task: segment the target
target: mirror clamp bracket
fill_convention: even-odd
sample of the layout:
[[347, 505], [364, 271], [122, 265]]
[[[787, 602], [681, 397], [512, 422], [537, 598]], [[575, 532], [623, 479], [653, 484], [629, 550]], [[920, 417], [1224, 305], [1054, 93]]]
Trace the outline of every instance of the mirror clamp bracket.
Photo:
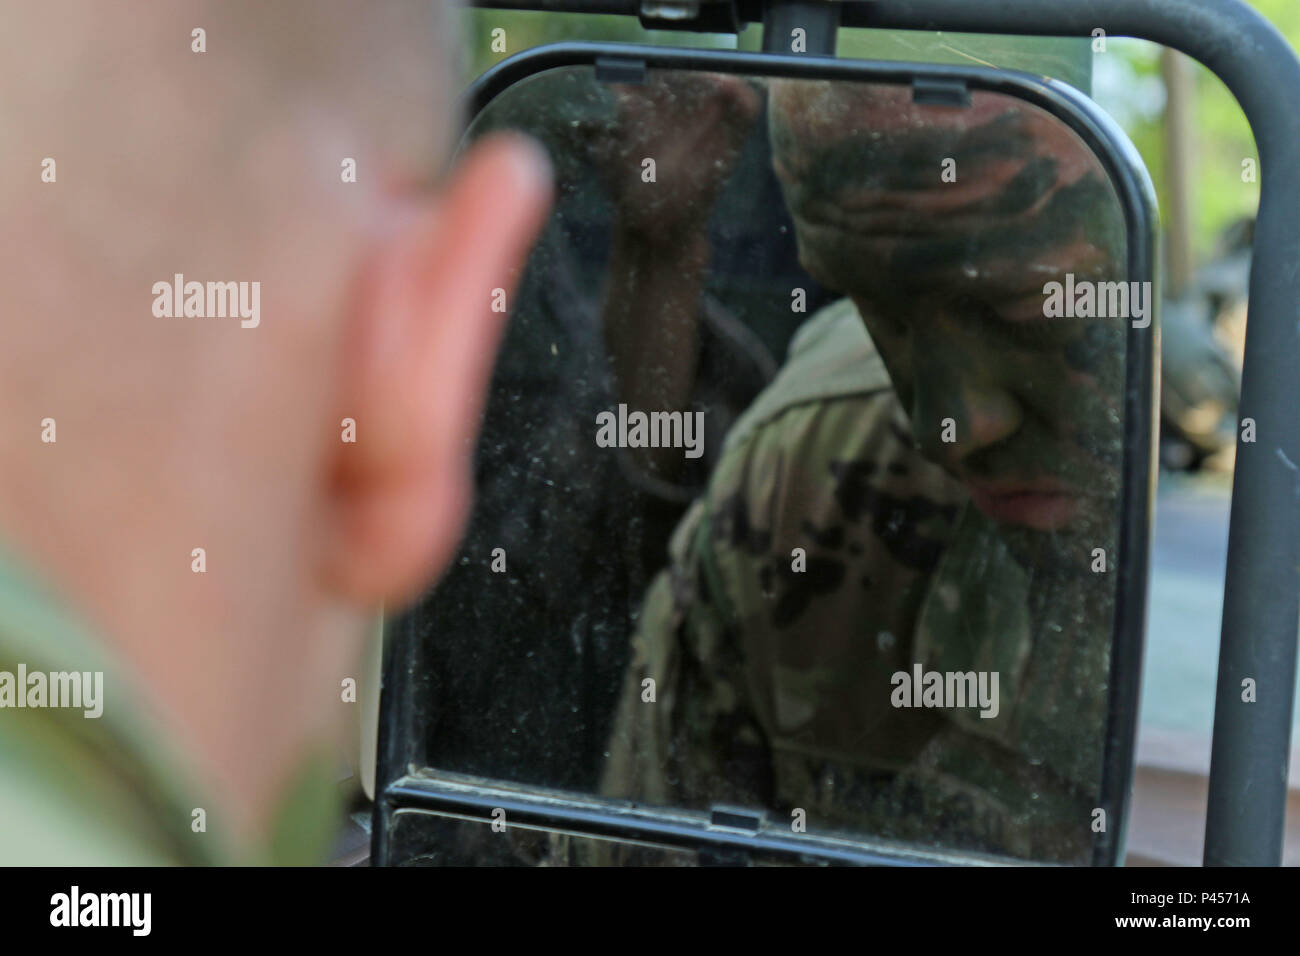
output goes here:
[[636, 12], [641, 26], [648, 30], [683, 30], [699, 32], [739, 33], [748, 21], [743, 17], [736, 0], [641, 0]]
[[643, 84], [646, 78], [646, 65], [644, 60], [621, 57], [602, 56], [596, 58], [594, 66], [595, 79], [601, 83]]
[[958, 107], [971, 107], [970, 93], [967, 84], [963, 81], [917, 76], [912, 80], [913, 102], [917, 104]]

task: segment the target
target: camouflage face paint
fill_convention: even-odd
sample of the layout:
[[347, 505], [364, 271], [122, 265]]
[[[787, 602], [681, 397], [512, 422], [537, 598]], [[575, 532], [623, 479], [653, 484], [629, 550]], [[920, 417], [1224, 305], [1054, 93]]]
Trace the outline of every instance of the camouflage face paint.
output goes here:
[[[1094, 155], [1064, 124], [1039, 109], [1011, 98], [985, 93], [971, 110], [918, 106], [891, 89], [825, 85], [812, 89], [774, 89], [771, 128], [776, 164], [797, 228], [802, 261], [819, 280], [852, 296], [906, 406], [924, 453], [970, 487], [976, 503], [1006, 524], [1055, 534], [1097, 529], [1113, 516], [1122, 452], [1121, 405], [1126, 324], [1120, 319], [1050, 319], [1044, 316], [1044, 285], [1071, 275], [1083, 282], [1123, 281], [1126, 243], [1121, 207]], [[956, 182], [941, 180], [941, 161], [956, 160]], [[940, 428], [949, 420], [955, 428], [952, 442], [939, 440]]]

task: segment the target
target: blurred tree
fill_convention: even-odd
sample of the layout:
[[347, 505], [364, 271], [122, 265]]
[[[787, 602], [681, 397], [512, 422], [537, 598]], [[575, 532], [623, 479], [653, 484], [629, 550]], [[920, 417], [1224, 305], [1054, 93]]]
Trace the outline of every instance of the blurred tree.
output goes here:
[[[1231, 224], [1254, 214], [1259, 202], [1258, 155], [1246, 118], [1227, 88], [1202, 65], [1191, 63], [1195, 108], [1190, 149], [1196, 161], [1190, 172], [1192, 250], [1201, 262], [1214, 253], [1217, 239]], [[1165, 93], [1160, 47], [1143, 41], [1111, 39], [1105, 52], [1094, 55], [1095, 95], [1100, 104], [1119, 120], [1135, 143], [1149, 168], [1163, 209], [1171, 199], [1164, 126]], [[1294, 46], [1300, 43], [1300, 5], [1292, 0], [1252, 0], [1252, 5], [1268, 18]]]

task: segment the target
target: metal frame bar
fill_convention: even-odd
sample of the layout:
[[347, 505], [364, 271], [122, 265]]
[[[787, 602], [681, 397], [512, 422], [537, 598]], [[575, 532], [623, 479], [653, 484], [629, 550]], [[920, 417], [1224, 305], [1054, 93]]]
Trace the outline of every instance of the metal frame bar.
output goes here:
[[398, 813], [414, 810], [489, 825], [494, 809], [504, 809], [511, 826], [523, 825], [587, 836], [627, 840], [669, 848], [700, 851], [703, 865], [709, 858], [725, 861], [755, 853], [792, 863], [811, 860], [824, 865], [886, 866], [1021, 865], [1021, 861], [954, 850], [930, 850], [868, 838], [840, 838], [810, 834], [795, 836], [763, 822], [752, 828], [739, 819], [734, 827], [725, 815], [674, 808], [651, 809], [628, 806], [611, 807], [607, 802], [539, 788], [518, 788], [495, 781], [454, 774], [433, 774], [398, 778], [381, 793], [385, 821], [392, 821]]
[[841, 6], [837, 3], [829, 3], [824, 0], [768, 0], [762, 39], [764, 53], [785, 54], [791, 53], [787, 41], [792, 29], [798, 27], [806, 31], [806, 53], [830, 56], [835, 56]]

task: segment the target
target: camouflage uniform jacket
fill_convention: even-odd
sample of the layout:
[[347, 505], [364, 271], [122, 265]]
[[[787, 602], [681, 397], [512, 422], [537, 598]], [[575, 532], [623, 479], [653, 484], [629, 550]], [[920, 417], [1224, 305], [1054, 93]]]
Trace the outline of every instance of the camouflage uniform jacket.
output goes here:
[[[1030, 575], [998, 540], [996, 525], [969, 507], [963, 485], [920, 455], [884, 368], [852, 303], [845, 299], [821, 310], [799, 331], [781, 374], [734, 426], [706, 494], [694, 504], [672, 537], [669, 565], [651, 585], [642, 609], [602, 782], [604, 795], [701, 809], [724, 802], [806, 814], [806, 826], [1042, 859], [1087, 862], [1101, 742], [1107, 648], [1092, 640], [1031, 641], [1043, 623], [1030, 609]], [[978, 709], [893, 707], [891, 675], [920, 663], [927, 671], [999, 671], [1000, 711], [982, 718]]]
[[[238, 851], [200, 789], [185, 753], [174, 750], [158, 716], [150, 712], [127, 667], [60, 600], [0, 548], [0, 672], [10, 675], [59, 672], [102, 673], [100, 716], [87, 716], [83, 707], [17, 706], [13, 676], [1, 677], [6, 683], [0, 698], [0, 865], [189, 865], [321, 862], [334, 835], [339, 809], [333, 762], [313, 754], [285, 793], [267, 845]], [[202, 828], [197, 825], [196, 808], [204, 809]]]

